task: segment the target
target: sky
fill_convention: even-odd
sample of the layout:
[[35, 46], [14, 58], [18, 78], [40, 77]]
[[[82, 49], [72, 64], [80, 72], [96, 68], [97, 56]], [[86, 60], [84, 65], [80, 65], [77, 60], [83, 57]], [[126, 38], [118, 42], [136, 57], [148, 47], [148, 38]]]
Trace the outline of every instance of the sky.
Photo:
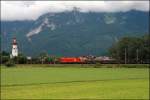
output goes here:
[[149, 1], [1, 1], [1, 20], [7, 21], [24, 20], [35, 20], [40, 16], [46, 13], [50, 13], [49, 12], [53, 13], [57, 13], [66, 11], [70, 11], [75, 7], [77, 7], [78, 8], [80, 12], [113, 12], [111, 13], [120, 12], [126, 12], [132, 10], [145, 11], [143, 12], [149, 11]]

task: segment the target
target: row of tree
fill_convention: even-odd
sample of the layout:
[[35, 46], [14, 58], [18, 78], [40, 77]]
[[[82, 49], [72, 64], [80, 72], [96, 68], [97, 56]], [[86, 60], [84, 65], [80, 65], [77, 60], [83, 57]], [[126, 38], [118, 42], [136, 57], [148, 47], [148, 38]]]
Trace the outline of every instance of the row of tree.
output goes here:
[[150, 63], [150, 36], [148, 35], [146, 35], [142, 37], [125, 37], [121, 39], [111, 47], [109, 51], [111, 56], [117, 60], [119, 64], [120, 63]]
[[57, 58], [53, 56], [50, 56], [46, 53], [42, 53], [38, 55], [38, 56], [33, 58], [29, 57], [27, 57], [24, 55], [20, 53], [17, 57], [10, 58], [10, 54], [4, 51], [2, 52], [0, 52], [0, 58], [1, 64], [5, 64], [9, 63], [10, 65], [10, 63], [17, 64], [45, 64], [54, 63], [57, 61], [55, 59]]

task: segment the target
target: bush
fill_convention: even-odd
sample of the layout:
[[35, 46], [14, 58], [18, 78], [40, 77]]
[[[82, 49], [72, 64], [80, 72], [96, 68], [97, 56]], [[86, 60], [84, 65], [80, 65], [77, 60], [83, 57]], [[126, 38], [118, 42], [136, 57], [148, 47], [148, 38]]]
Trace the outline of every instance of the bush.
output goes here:
[[14, 62], [11, 60], [10, 60], [4, 64], [6, 65], [4, 66], [11, 67], [15, 66]]

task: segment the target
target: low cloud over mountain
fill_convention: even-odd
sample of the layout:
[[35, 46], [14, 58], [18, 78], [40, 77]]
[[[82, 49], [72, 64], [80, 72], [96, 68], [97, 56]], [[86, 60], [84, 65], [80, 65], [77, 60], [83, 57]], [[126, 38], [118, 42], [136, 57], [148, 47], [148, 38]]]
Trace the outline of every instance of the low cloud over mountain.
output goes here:
[[67, 11], [71, 11], [75, 6], [81, 12], [126, 12], [132, 10], [145, 11], [149, 11], [149, 1], [1, 1], [1, 20], [9, 21], [20, 20], [35, 20], [40, 16], [44, 14], [49, 12], [54, 13], [62, 12]]

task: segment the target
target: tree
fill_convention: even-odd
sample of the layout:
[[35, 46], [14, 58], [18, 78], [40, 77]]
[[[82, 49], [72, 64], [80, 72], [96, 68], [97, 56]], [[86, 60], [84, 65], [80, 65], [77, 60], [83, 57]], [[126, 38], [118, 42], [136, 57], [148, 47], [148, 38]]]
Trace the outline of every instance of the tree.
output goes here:
[[128, 63], [150, 63], [148, 60], [150, 59], [150, 52], [149, 41], [150, 37], [146, 35], [147, 36], [139, 37], [140, 38], [136, 37], [125, 37], [121, 38], [118, 42], [111, 47], [109, 51], [111, 56], [114, 58], [116, 58], [119, 62], [123, 63], [127, 62]]
[[10, 57], [10, 54], [8, 52], [4, 51], [2, 51], [1, 53], [0, 51], [0, 56], [1, 64], [4, 64], [9, 61]]
[[18, 58], [18, 63], [21, 64], [26, 64], [27, 63], [27, 59], [26, 56], [20, 53], [17, 58]]

